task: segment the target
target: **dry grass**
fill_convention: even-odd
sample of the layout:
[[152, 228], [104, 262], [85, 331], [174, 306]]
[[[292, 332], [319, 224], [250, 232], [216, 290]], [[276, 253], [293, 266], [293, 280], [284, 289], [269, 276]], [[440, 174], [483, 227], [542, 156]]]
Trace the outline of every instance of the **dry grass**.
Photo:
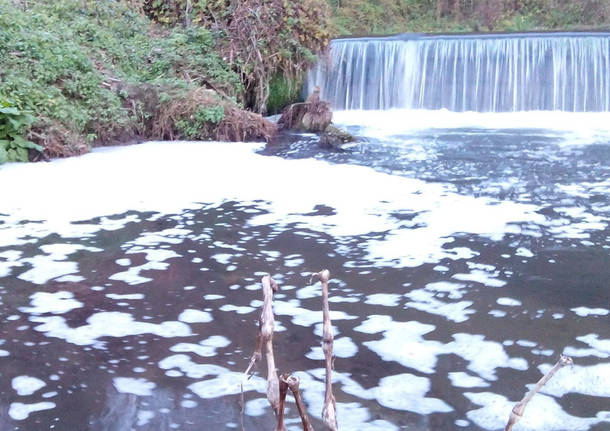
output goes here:
[[268, 142], [277, 133], [277, 127], [260, 115], [240, 108], [232, 102], [222, 99], [212, 90], [199, 88], [188, 92], [181, 96], [173, 97], [168, 101], [160, 104], [158, 111], [154, 119], [152, 129], [152, 135], [159, 138], [173, 140], [181, 137], [176, 125], [178, 121], [191, 118], [196, 111], [205, 108], [211, 108], [217, 106], [222, 106], [224, 110], [224, 118], [218, 123], [210, 122], [206, 124], [201, 137], [203, 139], [212, 139], [222, 141], [258, 141], [262, 140]]
[[220, 123], [216, 132], [216, 139], [223, 141], [263, 141], [268, 142], [274, 137], [277, 132], [277, 126], [269, 121], [262, 117], [262, 115], [240, 109], [235, 106], [225, 106], [225, 117]]
[[67, 157], [84, 154], [88, 152], [90, 148], [86, 141], [85, 137], [73, 131], [58, 123], [55, 123], [43, 118], [39, 123], [32, 128], [29, 133], [28, 138], [37, 144], [42, 146], [45, 150], [40, 154], [40, 158], [45, 159], [59, 157]]

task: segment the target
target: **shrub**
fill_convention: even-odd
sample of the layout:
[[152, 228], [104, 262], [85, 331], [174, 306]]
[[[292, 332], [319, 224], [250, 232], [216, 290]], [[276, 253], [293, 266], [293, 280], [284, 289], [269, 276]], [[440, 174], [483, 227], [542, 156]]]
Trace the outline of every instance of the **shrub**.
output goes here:
[[16, 109], [34, 113], [39, 119], [31, 139], [45, 147], [47, 156], [64, 156], [83, 153], [92, 145], [106, 143], [140, 134], [151, 138], [151, 119], [156, 108], [145, 98], [132, 96], [131, 88], [146, 88], [157, 94], [169, 89], [189, 89], [201, 87], [213, 87], [230, 98], [239, 92], [240, 78], [220, 56], [210, 31], [200, 27], [185, 29], [179, 26], [171, 29], [156, 26], [146, 17], [125, 1], [63, 0], [28, 2], [28, 11], [16, 6], [14, 0], [0, 0], [0, 98], [12, 100]]
[[12, 103], [6, 100], [0, 99], [0, 164], [7, 162], [24, 162], [28, 161], [28, 150], [33, 149], [33, 150], [42, 151], [42, 147], [33, 143], [25, 138], [25, 133], [35, 121], [35, 117], [28, 112], [20, 110]]
[[218, 47], [233, 69], [238, 73], [242, 87], [242, 100], [248, 106], [259, 112], [264, 112], [269, 95], [270, 79], [278, 74], [293, 80], [306, 70], [316, 59], [316, 54], [327, 48], [329, 41], [329, 9], [325, 0], [303, 0], [296, 2], [285, 0], [187, 0], [191, 7], [189, 13], [186, 0], [144, 0], [144, 9], [150, 17], [159, 22], [173, 25], [192, 23], [196, 26], [203, 26], [211, 31]]

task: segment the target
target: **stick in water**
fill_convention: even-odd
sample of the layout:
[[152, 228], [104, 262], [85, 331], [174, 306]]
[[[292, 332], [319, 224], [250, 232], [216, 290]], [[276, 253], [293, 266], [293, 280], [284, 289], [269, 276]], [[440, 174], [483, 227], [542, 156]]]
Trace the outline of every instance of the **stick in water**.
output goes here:
[[[268, 274], [261, 279], [263, 291], [264, 299], [261, 315], [259, 319], [259, 332], [254, 352], [251, 357], [249, 365], [244, 374], [244, 380], [252, 376], [254, 365], [261, 359], [263, 345], [265, 348], [265, 352], [268, 371], [267, 376], [268, 387], [267, 388], [267, 397], [277, 418], [280, 411], [280, 405], [279, 382], [276, 369], [273, 348], [274, 319], [273, 308], [273, 294], [278, 291], [278, 285]], [[242, 383], [242, 398], [243, 396], [243, 381]]]
[[280, 385], [285, 384], [291, 391], [295, 399], [297, 406], [298, 411], [301, 418], [304, 431], [314, 431], [307, 414], [305, 405], [302, 399], [300, 394], [299, 387], [300, 382], [298, 378], [292, 375], [288, 374], [282, 374], [280, 377]]
[[279, 413], [277, 417], [277, 426], [275, 431], [285, 431], [284, 420], [285, 401], [289, 385], [287, 383], [284, 378], [284, 375], [280, 375], [279, 382], [280, 402]]
[[322, 285], [323, 317], [323, 332], [322, 349], [325, 355], [326, 377], [326, 388], [324, 406], [322, 412], [322, 417], [325, 424], [331, 431], [337, 431], [338, 427], [337, 423], [336, 408], [336, 402], [332, 390], [333, 349], [334, 340], [332, 323], [330, 317], [330, 313], [328, 297], [328, 283], [330, 275], [329, 271], [325, 269], [314, 275], [319, 279]]
[[522, 400], [513, 407], [505, 431], [511, 431], [514, 425], [523, 417], [524, 411], [528, 403], [533, 397], [553, 376], [558, 370], [568, 365], [573, 365], [573, 359], [567, 356], [561, 355], [557, 363], [539, 380], [534, 388], [526, 394]]

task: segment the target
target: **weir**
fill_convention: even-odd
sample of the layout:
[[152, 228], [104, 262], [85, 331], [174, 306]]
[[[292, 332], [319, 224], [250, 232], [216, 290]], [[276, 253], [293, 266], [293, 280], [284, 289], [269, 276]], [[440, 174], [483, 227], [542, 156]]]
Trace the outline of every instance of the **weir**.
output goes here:
[[454, 111], [502, 112], [544, 110], [549, 111], [610, 111], [610, 33], [523, 33], [518, 34], [450, 35], [402, 35], [389, 37], [336, 39], [332, 41], [330, 51], [308, 75], [306, 89], [310, 91], [319, 84], [322, 98], [330, 101], [335, 110], [365, 109], [380, 110], [396, 108], [409, 109], [446, 109]]

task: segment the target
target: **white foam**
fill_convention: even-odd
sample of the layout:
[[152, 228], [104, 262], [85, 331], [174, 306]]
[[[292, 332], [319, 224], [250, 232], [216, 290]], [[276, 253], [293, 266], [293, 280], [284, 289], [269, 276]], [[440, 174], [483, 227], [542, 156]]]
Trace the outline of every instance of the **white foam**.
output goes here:
[[379, 293], [375, 294], [368, 295], [365, 301], [366, 304], [377, 305], [381, 305], [389, 307], [394, 307], [398, 305], [402, 295], [395, 294]]
[[587, 334], [589, 335], [581, 336], [577, 337], [576, 339], [588, 345], [592, 348], [601, 353], [606, 355], [606, 357], [610, 356], [610, 339], [600, 339], [598, 334]]
[[136, 395], [141, 396], [151, 396], [156, 384], [145, 379], [141, 378], [117, 377], [113, 379], [113, 384], [116, 390], [121, 393], [127, 393]]
[[18, 402], [15, 402], [10, 405], [8, 413], [11, 418], [18, 421], [27, 419], [29, 415], [35, 412], [52, 409], [56, 407], [56, 404], [52, 402], [42, 402], [31, 404], [26, 404]]
[[438, 413], [449, 412], [454, 409], [443, 401], [436, 398], [428, 398], [424, 396], [430, 390], [430, 382], [428, 378], [420, 377], [409, 374], [400, 374], [382, 378], [378, 386], [372, 389], [378, 402], [383, 406], [399, 410], [411, 411], [423, 415]]
[[213, 319], [211, 314], [207, 312], [199, 310], [193, 309], [186, 309], [179, 315], [178, 320], [187, 323], [207, 323], [212, 321]]
[[[536, 394], [528, 405], [524, 415], [518, 426], [520, 431], [586, 431], [593, 425], [604, 422], [610, 422], [610, 412], [599, 412], [596, 418], [584, 418], [573, 416], [565, 412], [554, 398], [541, 394]], [[508, 420], [512, 408], [520, 400], [509, 401], [505, 397], [492, 393], [485, 392], [481, 393], [463, 393], [474, 404], [482, 406], [480, 409], [472, 410], [467, 413], [467, 417], [478, 426], [487, 430], [498, 430], [504, 428]]]
[[362, 133], [369, 135], [382, 136], [398, 135], [419, 130], [440, 129], [462, 129], [466, 128], [483, 129], [532, 129], [545, 130], [548, 135], [550, 131], [557, 131], [556, 137], [564, 137], [564, 145], [582, 145], [602, 139], [610, 134], [610, 126], [607, 120], [607, 113], [601, 112], [597, 113], [589, 112], [584, 113], [548, 111], [512, 112], [499, 113], [495, 112], [452, 112], [444, 109], [431, 111], [427, 110], [411, 110], [393, 109], [380, 111], [362, 111], [354, 110], [333, 112], [333, 118], [336, 123], [345, 126], [358, 126], [364, 129]]
[[142, 426], [147, 425], [150, 421], [152, 419], [155, 417], [155, 413], [151, 411], [145, 410], [139, 410], [137, 414], [137, 426]]
[[55, 278], [73, 274], [78, 272], [78, 263], [66, 260], [68, 256], [82, 250], [92, 252], [99, 252], [103, 250], [92, 247], [88, 247], [78, 244], [68, 244], [60, 243], [58, 244], [47, 244], [40, 247], [40, 250], [46, 254], [21, 259], [21, 262], [29, 263], [33, 268], [19, 275], [18, 278], [36, 284], [44, 284]]
[[0, 253], [0, 278], [9, 276], [11, 273], [13, 267], [19, 267], [24, 264], [18, 260], [22, 256], [22, 252], [17, 250], [7, 250]]
[[188, 400], [188, 399], [186, 400], [182, 400], [180, 404], [183, 408], [194, 408], [198, 406], [198, 403], [192, 400]]
[[[348, 358], [352, 357], [356, 355], [358, 351], [358, 346], [348, 337], [339, 337], [334, 340], [333, 349], [333, 356], [341, 358]], [[317, 346], [311, 348], [310, 352], [306, 354], [306, 357], [313, 360], [324, 360], [324, 354], [321, 347]]]
[[581, 317], [596, 316], [605, 316], [609, 314], [610, 312], [608, 309], [600, 308], [594, 308], [584, 307], [580, 307], [572, 308], [571, 311], [572, 311], [576, 314]]
[[494, 287], [502, 287], [507, 284], [506, 281], [501, 280], [496, 278], [498, 273], [490, 273], [486, 271], [476, 269], [472, 269], [470, 273], [462, 273], [454, 274], [453, 278], [463, 281], [472, 281], [480, 283], [487, 286]]
[[[97, 149], [91, 153], [77, 158], [57, 160], [44, 164], [7, 164], [0, 172], [0, 183], [12, 183], [26, 176], [32, 179], [16, 191], [6, 190], [0, 203], [0, 213], [10, 214], [1, 218], [5, 225], [18, 228], [1, 230], [6, 244], [21, 242], [27, 236], [40, 237], [54, 232], [65, 238], [90, 236], [97, 231], [130, 222], [126, 215], [123, 221], [105, 218], [99, 223], [71, 223], [105, 215], [120, 214], [130, 210], [167, 214], [201, 206], [201, 202], [217, 204], [229, 200], [251, 202], [268, 211], [252, 217], [250, 225], [292, 225], [340, 236], [347, 236], [392, 231], [384, 237], [367, 240], [363, 243], [369, 257], [381, 265], [400, 265], [415, 266], [425, 263], [436, 263], [443, 258], [460, 259], [473, 257], [476, 253], [464, 247], [448, 247], [455, 232], [479, 235], [500, 240], [513, 223], [543, 223], [545, 219], [535, 206], [456, 194], [450, 186], [384, 174], [367, 167], [348, 165], [332, 165], [324, 161], [311, 159], [287, 160], [252, 153], [259, 145], [232, 143], [153, 143], [134, 146]], [[35, 267], [46, 266], [40, 275], [31, 274], [26, 278], [38, 282], [77, 272], [76, 263], [46, 260], [32, 262]], [[157, 259], [156, 265], [136, 267], [114, 275], [110, 278], [135, 284], [150, 281], [139, 273], [146, 269], [165, 269]], [[37, 199], [24, 202], [22, 195], [35, 194], [36, 178], [44, 178], [45, 186], [60, 192], [40, 195]], [[171, 240], [182, 241], [186, 232], [175, 232], [145, 239], [151, 244]], [[308, 215], [318, 204], [334, 208], [333, 214], [321, 216]], [[413, 220], [400, 220], [390, 215], [407, 208], [416, 215]], [[216, 260], [227, 265], [233, 254], [221, 253], [214, 256]], [[73, 177], [82, 178], [73, 188], [60, 187]], [[43, 218], [43, 223], [18, 224], [24, 220], [38, 220]], [[267, 187], [278, 178], [284, 179], [278, 187]], [[111, 178], [106, 175], [107, 166], [116, 167]], [[345, 190], [359, 190], [357, 200]], [[133, 243], [145, 247], [144, 238]], [[79, 206], [73, 205], [75, 195], [79, 197]], [[199, 184], [216, 184], [202, 189]]]
[[383, 332], [382, 340], [364, 342], [363, 344], [376, 353], [385, 361], [395, 361], [405, 366], [427, 374], [434, 374], [439, 355], [454, 354], [469, 362], [467, 369], [474, 372], [484, 379], [492, 381], [497, 379], [496, 374], [496, 368], [513, 368], [519, 370], [527, 369], [527, 362], [522, 358], [512, 358], [508, 356], [500, 343], [487, 340], [483, 335], [459, 333], [453, 335], [454, 341], [444, 344], [438, 341], [428, 340], [422, 337], [435, 329], [434, 325], [427, 325], [416, 322], [396, 322], [389, 316], [372, 315], [354, 330], [372, 334]]
[[267, 411], [270, 407], [269, 402], [266, 398], [259, 398], [247, 401], [245, 405], [245, 414], [249, 416], [263, 416]]
[[176, 321], [168, 321], [157, 324], [135, 321], [131, 314], [118, 312], [100, 312], [94, 314], [87, 319], [87, 324], [79, 327], [70, 327], [62, 316], [52, 316], [48, 317], [34, 316], [29, 319], [33, 322], [41, 324], [33, 328], [49, 337], [59, 338], [76, 345], [91, 345], [102, 346], [98, 339], [104, 337], [123, 337], [151, 333], [165, 338], [184, 337], [192, 334], [189, 326], [184, 323]]
[[446, 302], [441, 301], [435, 298], [435, 293], [427, 289], [416, 289], [404, 295], [412, 300], [406, 303], [406, 307], [412, 308], [432, 314], [440, 315], [449, 320], [459, 323], [468, 320], [468, 316], [475, 313], [475, 310], [467, 308], [474, 304], [472, 301]]
[[133, 294], [106, 294], [106, 297], [117, 300], [141, 300], [145, 298], [145, 295], [140, 293], [137, 293]]
[[433, 374], [437, 361], [437, 356], [443, 352], [443, 344], [437, 341], [424, 340], [423, 336], [431, 332], [436, 328], [432, 325], [428, 325], [413, 321], [407, 322], [394, 322], [390, 316], [371, 315], [359, 326], [353, 330], [371, 334], [383, 332], [382, 340], [364, 342], [363, 344], [376, 353], [385, 361], [395, 361], [405, 366], [427, 374]]
[[212, 357], [217, 355], [217, 349], [225, 347], [232, 343], [225, 337], [221, 336], [212, 336], [207, 339], [202, 341], [198, 344], [188, 343], [180, 343], [175, 345], [170, 348], [170, 351], [178, 353], [184, 353], [191, 352], [203, 357]]
[[[600, 397], [610, 397], [610, 362], [589, 366], [582, 366], [576, 365], [564, 368], [555, 374], [551, 380], [542, 388], [542, 392], [558, 397], [562, 397], [566, 394], [571, 393], [577, 393], [585, 395]], [[543, 375], [552, 368], [552, 364], [544, 364], [537, 367]]]
[[34, 377], [28, 376], [19, 376], [14, 378], [13, 378], [11, 382], [12, 388], [16, 391], [19, 396], [24, 396], [31, 395], [45, 386], [47, 385], [44, 381]]
[[524, 247], [520, 247], [516, 250], [515, 255], [518, 256], [531, 258], [535, 255], [528, 249]]
[[231, 312], [235, 312], [238, 314], [248, 314], [256, 310], [255, 309], [255, 308], [248, 306], [238, 306], [231, 304], [225, 304], [220, 307], [219, 308], [220, 311]]
[[[296, 301], [274, 301], [274, 311], [277, 316], [286, 315], [292, 317], [292, 322], [296, 325], [308, 327], [322, 321], [322, 310], [317, 310], [313, 311], [299, 307]], [[350, 315], [342, 311], [336, 310], [330, 310], [330, 317], [332, 321], [339, 320], [352, 320], [357, 318], [357, 316]]]
[[74, 309], [81, 308], [84, 304], [76, 300], [71, 292], [59, 291], [54, 293], [42, 292], [36, 292], [30, 296], [31, 302], [31, 307], [21, 307], [20, 311], [31, 314], [42, 314], [46, 313], [59, 314], [64, 314]]
[[496, 302], [500, 305], [507, 306], [515, 307], [517, 306], [521, 306], [522, 304], [521, 302], [515, 299], [510, 298], [506, 297], [500, 297], [502, 298], [498, 298]]

